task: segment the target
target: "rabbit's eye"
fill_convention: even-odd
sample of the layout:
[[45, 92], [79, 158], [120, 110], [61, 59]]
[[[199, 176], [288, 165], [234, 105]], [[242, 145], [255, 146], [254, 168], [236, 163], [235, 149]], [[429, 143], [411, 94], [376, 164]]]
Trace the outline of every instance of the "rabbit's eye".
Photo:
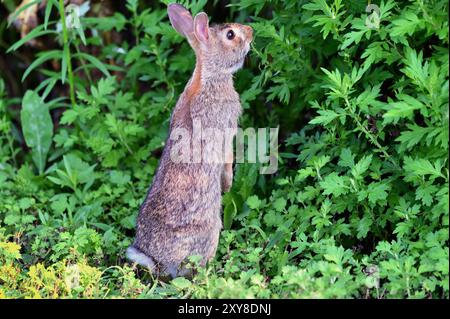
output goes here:
[[235, 36], [235, 32], [234, 34], [233, 30], [229, 30], [226, 35], [227, 39], [229, 40], [233, 40]]

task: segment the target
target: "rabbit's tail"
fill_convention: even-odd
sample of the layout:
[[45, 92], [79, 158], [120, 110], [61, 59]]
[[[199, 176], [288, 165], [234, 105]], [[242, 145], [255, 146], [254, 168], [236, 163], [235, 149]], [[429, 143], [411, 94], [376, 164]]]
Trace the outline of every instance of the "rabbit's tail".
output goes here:
[[152, 272], [154, 272], [156, 268], [156, 264], [153, 258], [149, 256], [148, 256], [140, 250], [134, 246], [133, 245], [129, 247], [128, 246], [126, 253], [127, 258], [133, 262], [145, 267], [146, 267]]

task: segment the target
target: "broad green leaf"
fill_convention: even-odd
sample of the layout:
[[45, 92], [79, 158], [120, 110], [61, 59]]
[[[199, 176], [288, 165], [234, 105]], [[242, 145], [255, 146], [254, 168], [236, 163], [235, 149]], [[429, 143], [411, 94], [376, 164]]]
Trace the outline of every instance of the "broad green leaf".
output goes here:
[[21, 118], [22, 130], [27, 146], [31, 148], [33, 160], [40, 174], [44, 172], [47, 156], [51, 145], [53, 132], [53, 122], [49, 112], [48, 106], [44, 103], [37, 93], [29, 90], [25, 94], [22, 101]]
[[224, 229], [230, 229], [233, 221], [234, 217], [237, 213], [237, 209], [236, 204], [232, 196], [229, 196], [227, 202], [224, 198], [224, 201], [226, 201], [224, 209], [224, 213], [223, 219]]

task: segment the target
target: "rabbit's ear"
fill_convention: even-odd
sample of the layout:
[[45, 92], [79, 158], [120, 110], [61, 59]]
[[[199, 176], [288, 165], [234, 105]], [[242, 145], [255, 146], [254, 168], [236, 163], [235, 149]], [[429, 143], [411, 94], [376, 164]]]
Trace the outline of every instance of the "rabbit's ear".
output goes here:
[[193, 20], [192, 16], [188, 10], [179, 4], [174, 3], [168, 5], [168, 14], [170, 21], [172, 25], [179, 34], [186, 37], [193, 33]]
[[194, 33], [196, 37], [201, 43], [206, 44], [208, 43], [209, 37], [209, 25], [207, 13], [201, 12], [195, 16], [194, 21]]

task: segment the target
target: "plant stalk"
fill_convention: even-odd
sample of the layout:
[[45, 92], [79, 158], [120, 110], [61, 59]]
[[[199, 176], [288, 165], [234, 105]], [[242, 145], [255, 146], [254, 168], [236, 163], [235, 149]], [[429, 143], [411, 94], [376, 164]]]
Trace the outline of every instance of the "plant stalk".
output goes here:
[[69, 84], [70, 96], [72, 107], [74, 107], [76, 103], [75, 98], [74, 79], [71, 60], [70, 45], [66, 23], [66, 19], [64, 7], [64, 0], [59, 0], [59, 11], [61, 18], [63, 36], [64, 52], [67, 63]]

